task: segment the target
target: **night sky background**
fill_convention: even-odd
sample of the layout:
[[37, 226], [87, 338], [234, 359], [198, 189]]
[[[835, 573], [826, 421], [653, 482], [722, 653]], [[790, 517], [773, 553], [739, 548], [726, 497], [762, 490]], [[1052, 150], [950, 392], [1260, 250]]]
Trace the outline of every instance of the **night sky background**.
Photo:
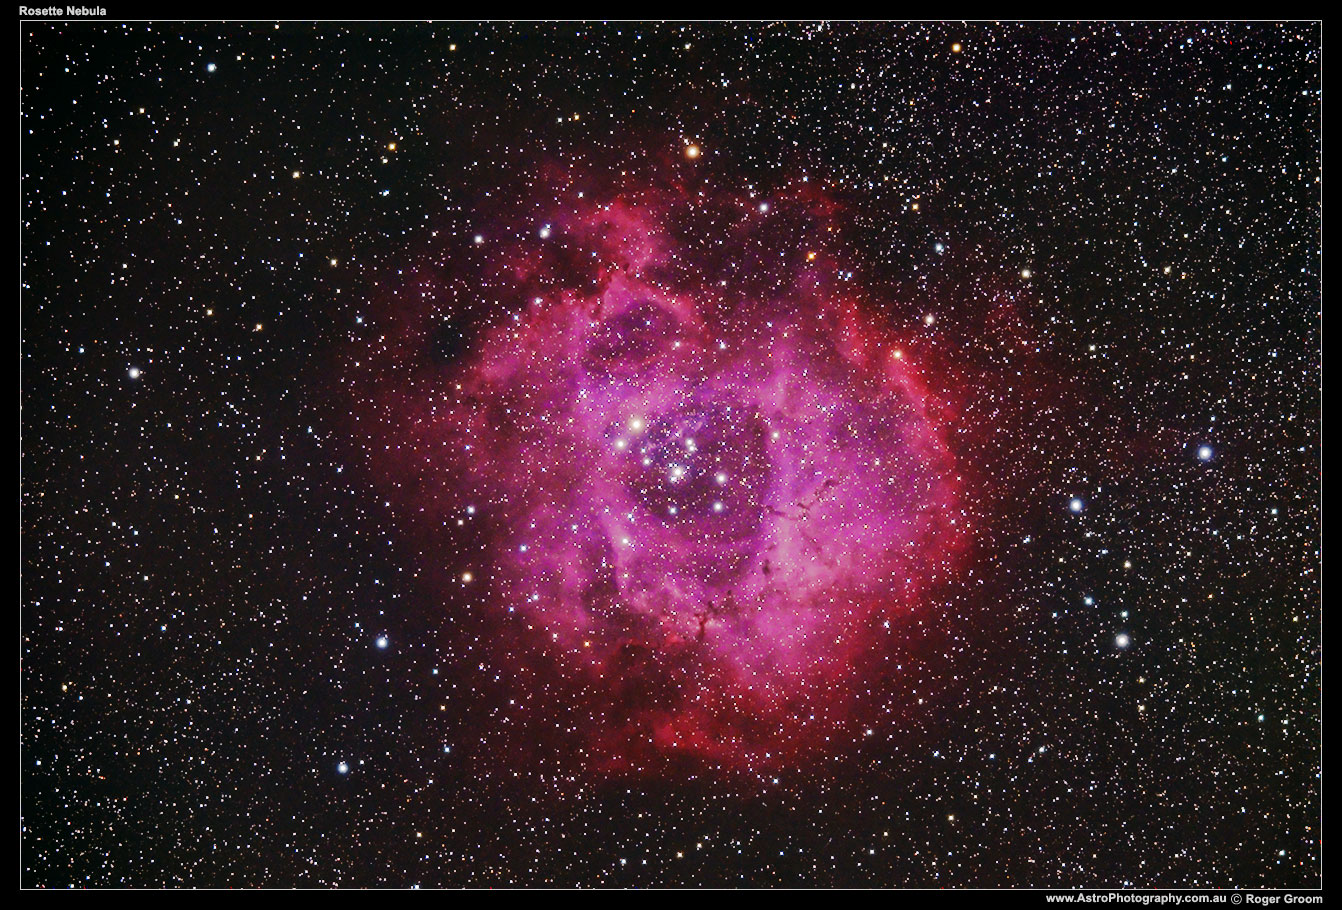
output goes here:
[[[1320, 25], [701, 24], [160, 24], [21, 23], [21, 883], [25, 886], [442, 886], [1317, 887], [1320, 882]], [[546, 613], [510, 614], [509, 520], [532, 475], [487, 447], [407, 465], [431, 446], [408, 425], [460, 442], [452, 383], [498, 365], [502, 326], [530, 324], [539, 298], [596, 294], [610, 273], [576, 237], [593, 204], [626, 202], [674, 248], [676, 293], [705, 299], [705, 332], [760, 346], [806, 275], [861, 308], [861, 339], [896, 338], [935, 406], [917, 426], [949, 451], [954, 501], [921, 501], [966, 535], [900, 604], [844, 675], [762, 712], [782, 729], [801, 704], [821, 718], [765, 758], [722, 743], [677, 758], [640, 737], [639, 717], [685, 704], [547, 656]], [[675, 693], [694, 683], [693, 644], [651, 637], [640, 640], [645, 667], [674, 666]], [[549, 408], [524, 397], [508, 405], [527, 459]], [[518, 342], [539, 369], [565, 361], [561, 343], [542, 356]], [[706, 697], [727, 696], [717, 669], [698, 680]], [[832, 441], [880, 450], [887, 436]]]

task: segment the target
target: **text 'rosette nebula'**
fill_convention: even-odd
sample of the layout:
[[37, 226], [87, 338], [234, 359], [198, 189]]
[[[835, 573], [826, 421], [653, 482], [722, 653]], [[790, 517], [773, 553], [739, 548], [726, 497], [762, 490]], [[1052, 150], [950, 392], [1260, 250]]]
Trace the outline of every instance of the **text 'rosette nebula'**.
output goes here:
[[[579, 733], [587, 763], [605, 770], [640, 767], [660, 758], [747, 768], [824, 758], [838, 726], [852, 721], [873, 674], [892, 676], [891, 657], [927, 592], [947, 579], [963, 546], [962, 495], [943, 404], [929, 396], [913, 358], [854, 294], [830, 256], [800, 247], [768, 266], [768, 280], [728, 281], [733, 256], [760, 246], [738, 236], [739, 250], [683, 242], [667, 203], [618, 196], [604, 202], [579, 199], [538, 233], [562, 258], [513, 247], [494, 262], [527, 295], [522, 305], [472, 317], [481, 326], [452, 358], [409, 367], [390, 341], [383, 351], [395, 365], [370, 391], [387, 455], [379, 469], [424, 526], [426, 555], [463, 502], [482, 512], [483, 554], [474, 565], [455, 566], [439, 580], [447, 610], [466, 585], [488, 612], [515, 624], [501, 660], [544, 661], [599, 719]], [[769, 209], [753, 199], [739, 204], [742, 220]], [[419, 294], [433, 312], [433, 289]]]

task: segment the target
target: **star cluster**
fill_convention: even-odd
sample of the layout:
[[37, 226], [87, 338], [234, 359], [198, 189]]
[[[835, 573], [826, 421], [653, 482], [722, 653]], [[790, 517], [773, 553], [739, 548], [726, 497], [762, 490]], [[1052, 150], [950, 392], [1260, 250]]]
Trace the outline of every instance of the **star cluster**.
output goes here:
[[1316, 24], [152, 24], [21, 22], [21, 877], [23, 886], [441, 886], [1316, 887], [1320, 884], [1320, 27]]

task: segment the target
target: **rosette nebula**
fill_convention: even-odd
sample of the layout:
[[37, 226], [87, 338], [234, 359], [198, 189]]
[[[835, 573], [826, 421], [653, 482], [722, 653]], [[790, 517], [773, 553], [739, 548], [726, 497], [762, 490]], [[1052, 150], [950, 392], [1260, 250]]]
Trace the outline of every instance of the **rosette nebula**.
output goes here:
[[[536, 251], [521, 245], [498, 254], [497, 267], [532, 293], [520, 307], [472, 317], [481, 325], [448, 359], [400, 356], [458, 324], [425, 329], [440, 310], [434, 281], [419, 292], [429, 318], [383, 349], [392, 364], [371, 392], [386, 454], [379, 469], [421, 522], [427, 555], [462, 503], [486, 526], [483, 557], [438, 574], [446, 609], [469, 586], [488, 612], [513, 618], [527, 644], [508, 638], [511, 657], [526, 649], [590, 698], [603, 722], [582, 732], [588, 760], [605, 769], [634, 766], [661, 755], [742, 768], [821, 758], [835, 726], [851, 720], [873, 673], [888, 679], [890, 657], [925, 595], [953, 569], [963, 536], [960, 479], [948, 441], [947, 406], [930, 396], [913, 360], [870, 309], [855, 300], [830, 256], [804, 250], [763, 281], [713, 281], [724, 269], [723, 252], [702, 253], [667, 227], [675, 206], [615, 200], [579, 203], [540, 228]], [[740, 202], [745, 233], [768, 233], [769, 203]], [[738, 233], [736, 256], [769, 247]]]

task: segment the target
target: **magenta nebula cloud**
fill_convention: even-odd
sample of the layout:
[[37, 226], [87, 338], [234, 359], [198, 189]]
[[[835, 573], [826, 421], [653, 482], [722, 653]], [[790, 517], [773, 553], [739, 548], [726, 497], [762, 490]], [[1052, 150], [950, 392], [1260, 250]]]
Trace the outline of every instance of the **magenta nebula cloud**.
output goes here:
[[[886, 660], [928, 590], [954, 573], [965, 539], [962, 480], [947, 440], [946, 404], [931, 397], [908, 350], [854, 299], [833, 256], [804, 249], [747, 299], [711, 278], [723, 270], [666, 229], [692, 196], [647, 192], [639, 201], [574, 199], [540, 229], [534, 247], [560, 243], [568, 266], [536, 285], [545, 257], [522, 245], [498, 257], [515, 282], [540, 289], [514, 312], [495, 315], [452, 363], [410, 370], [397, 358], [403, 344], [389, 343], [371, 414], [385, 438], [380, 473], [432, 539], [463, 506], [489, 514], [486, 553], [437, 574], [447, 602], [469, 587], [489, 612], [514, 618], [525, 642], [510, 637], [500, 660], [541, 660], [590, 698], [603, 722], [580, 731], [587, 765], [607, 771], [647, 767], [660, 759], [750, 769], [824, 759], [837, 725], [851, 722], [873, 664]], [[806, 201], [716, 200], [765, 233]], [[433, 287], [420, 295], [432, 310]]]

